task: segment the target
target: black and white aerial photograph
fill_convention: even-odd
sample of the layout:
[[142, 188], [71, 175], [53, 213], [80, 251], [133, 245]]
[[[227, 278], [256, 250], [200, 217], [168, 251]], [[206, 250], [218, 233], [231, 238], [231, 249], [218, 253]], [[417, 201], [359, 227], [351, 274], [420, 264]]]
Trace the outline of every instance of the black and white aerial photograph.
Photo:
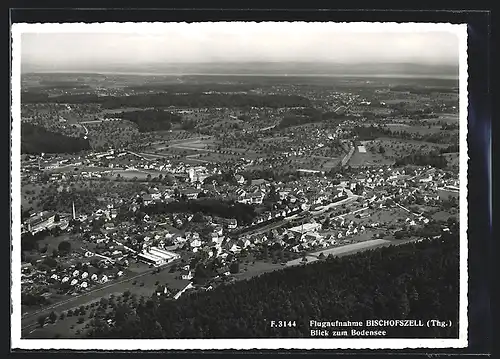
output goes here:
[[13, 24], [12, 122], [12, 340], [19, 348], [116, 349], [379, 348], [465, 347], [467, 343], [467, 37], [466, 26], [449, 24], [285, 22], [114, 23]]

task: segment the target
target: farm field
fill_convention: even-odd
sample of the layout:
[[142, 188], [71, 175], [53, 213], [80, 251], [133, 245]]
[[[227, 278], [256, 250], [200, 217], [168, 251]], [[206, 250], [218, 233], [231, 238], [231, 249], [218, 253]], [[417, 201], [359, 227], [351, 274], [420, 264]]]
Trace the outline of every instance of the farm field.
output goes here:
[[448, 123], [458, 123], [459, 121], [459, 113], [455, 114], [451, 113], [453, 114], [440, 114], [436, 120], [446, 121]]
[[328, 160], [323, 164], [323, 169], [324, 171], [328, 171], [337, 166], [341, 160], [340, 158], [336, 159]]
[[122, 112], [123, 112], [142, 111], [150, 109], [154, 109], [152, 108], [140, 108], [126, 107], [122, 107], [124, 108], [114, 109], [101, 109], [101, 114], [105, 115], [121, 113]]
[[[46, 170], [46, 172], [51, 173], [78, 173], [85, 172], [89, 173], [94, 172], [103, 172], [112, 170], [108, 167], [86, 166], [82, 166], [69, 165], [65, 166], [60, 166], [62, 167]], [[76, 168], [77, 170], [74, 169]]]
[[211, 138], [210, 136], [200, 136], [199, 134], [179, 129], [174, 129], [166, 131], [157, 131], [152, 134], [154, 138], [157, 142], [167, 144], [180, 143], [186, 141], [194, 140], [203, 139], [207, 140]]
[[422, 102], [430, 99], [428, 98], [423, 97], [413, 98], [409, 98], [405, 97], [408, 95], [403, 95], [406, 96], [401, 98], [395, 99], [390, 99], [384, 100], [385, 103], [389, 105], [395, 104], [404, 103], [414, 104], [418, 102]]
[[268, 261], [257, 260], [254, 264], [251, 262], [248, 264], [240, 263], [240, 269], [239, 273], [230, 275], [237, 280], [245, 280], [262, 274], [268, 272], [281, 269], [285, 267], [279, 263], [274, 264], [270, 258]]
[[386, 124], [386, 126], [392, 131], [404, 131], [410, 133], [417, 133], [421, 135], [425, 135], [442, 132], [441, 127], [442, 126], [431, 126], [430, 128], [427, 126], [412, 126], [404, 124], [394, 123]]
[[148, 161], [154, 160], [159, 158], [163, 158], [167, 157], [166, 155], [162, 155], [146, 153], [142, 152], [140, 155], [141, 157]]
[[453, 214], [449, 212], [445, 211], [438, 211], [432, 215], [432, 218], [435, 220], [446, 220], [450, 217], [454, 217], [454, 218], [458, 219], [458, 213]]
[[205, 164], [212, 163], [214, 162], [209, 160], [203, 159], [199, 159], [199, 158], [195, 156], [196, 157], [187, 157], [182, 161], [185, 163], [193, 165], [200, 165]]
[[259, 140], [259, 141], [266, 142], [277, 142], [277, 143], [290, 141], [290, 137], [288, 136], [278, 136], [276, 137], [268, 137], [260, 139]]
[[348, 163], [348, 165], [355, 167], [362, 166], [371, 166], [376, 165], [393, 164], [394, 161], [383, 156], [382, 154], [370, 151], [368, 146], [364, 148], [366, 148], [366, 152], [360, 152], [358, 147], [355, 151]]
[[196, 161], [194, 162], [199, 162], [200, 160], [205, 161], [217, 163], [219, 162], [232, 161], [237, 160], [241, 158], [241, 155], [237, 155], [220, 153], [205, 153], [203, 154], [199, 154], [195, 156], [186, 156], [190, 159]]
[[[373, 155], [387, 159], [394, 159], [414, 153], [428, 153], [434, 150], [438, 150], [442, 148], [445, 148], [449, 145], [443, 144], [439, 144], [420, 141], [408, 140], [404, 140], [380, 137], [378, 139], [366, 142], [365, 146], [369, 152]], [[384, 153], [382, 154], [373, 152], [379, 152], [380, 147], [383, 147]], [[356, 152], [353, 156], [353, 160], [358, 153]]]
[[212, 148], [214, 144], [214, 140], [212, 139], [201, 139], [193, 138], [195, 139], [191, 139], [184, 141], [177, 141], [169, 146], [173, 147], [186, 148], [188, 148], [196, 150], [201, 149], [210, 149]]
[[214, 141], [212, 138], [202, 137], [194, 137], [192, 138], [186, 138], [167, 140], [163, 140], [150, 146], [145, 152], [149, 152], [159, 154], [181, 155], [183, 154], [187, 155], [199, 153], [211, 152], [215, 151]]

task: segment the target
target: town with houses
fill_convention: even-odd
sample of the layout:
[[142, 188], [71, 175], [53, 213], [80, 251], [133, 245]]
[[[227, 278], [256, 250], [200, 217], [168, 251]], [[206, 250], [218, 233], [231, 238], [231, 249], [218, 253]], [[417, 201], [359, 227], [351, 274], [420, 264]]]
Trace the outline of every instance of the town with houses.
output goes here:
[[[391, 232], [397, 234], [399, 228], [391, 211], [400, 212], [398, 220], [409, 228], [418, 228], [428, 223], [433, 216], [418, 205], [438, 207], [441, 201], [458, 197], [458, 181], [446, 172], [428, 166], [409, 171], [395, 169], [390, 166], [355, 171], [350, 176], [338, 175], [331, 179], [314, 173], [305, 175], [298, 180], [284, 183], [261, 179], [249, 180], [237, 174], [233, 186], [219, 186], [203, 181], [217, 172], [217, 168], [183, 165], [175, 167], [161, 162], [142, 164], [137, 160], [132, 170], [145, 170], [166, 171], [179, 177], [172, 186], [152, 185], [148, 190], [130, 197], [110, 202], [90, 213], [78, 211], [73, 202], [67, 212], [44, 211], [32, 215], [24, 221], [21, 231], [35, 235], [39, 232], [55, 230], [68, 233], [70, 244], [73, 239], [82, 243], [80, 248], [70, 249], [67, 262], [61, 267], [44, 270], [38, 269], [37, 264], [51, 257], [50, 253], [33, 256], [30, 261], [23, 264], [23, 290], [28, 293], [51, 294], [50, 288], [59, 287], [58, 291], [67, 294], [79, 293], [124, 276], [130, 263], [138, 261], [154, 267], [159, 267], [183, 258], [185, 262], [195, 257], [201, 257], [208, 261], [217, 259], [221, 270], [215, 272], [230, 275], [228, 258], [236, 259], [242, 251], [259, 253], [266, 247], [277, 247], [284, 251], [299, 254], [312, 251], [320, 251], [387, 235]], [[251, 223], [238, 223], [237, 219], [203, 215], [196, 230], [183, 230], [196, 220], [196, 214], [173, 213], [169, 216], [144, 214], [140, 220], [116, 221], [120, 210], [126, 206], [133, 213], [140, 211], [138, 207], [201, 198], [208, 194], [232, 199], [237, 203], [261, 206], [272, 193], [272, 207], [256, 216]], [[63, 160], [56, 163], [62, 166], [102, 165], [100, 159], [104, 157], [109, 160], [134, 156], [123, 152], [110, 151], [104, 154], [95, 154], [72, 163]], [[51, 174], [50, 181], [61, 186], [79, 177], [100, 179], [106, 175], [98, 172], [83, 172], [76, 174]], [[188, 264], [178, 269], [181, 279], [192, 280], [195, 267]], [[22, 172], [33, 182], [41, 175], [27, 163]], [[46, 169], [54, 169], [58, 165], [48, 164]], [[96, 220], [102, 225], [95, 231]]]
[[[354, 83], [348, 91], [330, 91], [307, 86], [275, 85], [243, 92], [244, 96], [296, 96], [313, 101], [314, 106], [304, 104], [236, 107], [167, 106], [170, 129], [139, 131], [135, 125], [137, 111], [110, 112], [95, 104], [27, 101], [22, 107], [23, 124], [69, 136], [79, 136], [90, 143], [90, 148], [74, 153], [23, 153], [21, 161], [22, 202], [22, 307], [26, 335], [41, 333], [52, 323], [71, 316], [79, 319], [68, 330], [84, 333], [86, 323], [82, 316], [96, 312], [98, 303], [111, 298], [137, 298], [154, 295], [175, 299], [190, 293], [204, 291], [291, 266], [305, 265], [332, 256], [341, 256], [362, 250], [438, 237], [457, 225], [459, 192], [458, 157], [457, 97], [456, 93], [434, 91], [431, 96], [414, 91], [377, 84]], [[86, 96], [97, 91], [100, 96], [149, 96], [149, 91], [101, 87], [90, 90], [45, 90], [51, 96]], [[212, 91], [207, 96], [233, 96], [234, 92]], [[448, 160], [437, 163], [436, 158]]]

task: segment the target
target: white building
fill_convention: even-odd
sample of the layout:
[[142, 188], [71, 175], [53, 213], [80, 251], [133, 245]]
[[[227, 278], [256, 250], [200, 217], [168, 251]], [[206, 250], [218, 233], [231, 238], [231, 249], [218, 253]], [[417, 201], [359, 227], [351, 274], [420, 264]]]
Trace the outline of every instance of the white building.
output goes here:
[[306, 223], [302, 225], [294, 227], [289, 229], [289, 232], [291, 232], [294, 234], [301, 234], [301, 235], [309, 232], [313, 232], [316, 231], [321, 228], [321, 224], [317, 223]]
[[155, 266], [159, 266], [170, 262], [180, 257], [178, 254], [161, 249], [157, 247], [150, 247], [149, 250], [144, 251], [138, 255], [138, 259], [149, 264], [153, 264]]

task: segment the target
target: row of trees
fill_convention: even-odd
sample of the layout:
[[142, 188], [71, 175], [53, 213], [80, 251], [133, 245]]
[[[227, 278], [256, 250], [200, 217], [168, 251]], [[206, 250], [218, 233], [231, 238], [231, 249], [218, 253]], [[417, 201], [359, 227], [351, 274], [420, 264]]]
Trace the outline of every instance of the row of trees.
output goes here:
[[353, 134], [357, 136], [359, 140], [373, 140], [379, 137], [387, 137], [427, 142], [436, 143], [453, 143], [457, 141], [457, 135], [449, 133], [439, 132], [424, 134], [415, 133], [401, 130], [402, 131], [393, 131], [388, 128], [381, 126], [355, 126], [352, 130]]
[[416, 165], [421, 166], [425, 166], [429, 165], [434, 167], [444, 169], [447, 165], [447, 161], [445, 157], [440, 155], [437, 155], [433, 153], [427, 154], [412, 154], [395, 160], [395, 166]]

